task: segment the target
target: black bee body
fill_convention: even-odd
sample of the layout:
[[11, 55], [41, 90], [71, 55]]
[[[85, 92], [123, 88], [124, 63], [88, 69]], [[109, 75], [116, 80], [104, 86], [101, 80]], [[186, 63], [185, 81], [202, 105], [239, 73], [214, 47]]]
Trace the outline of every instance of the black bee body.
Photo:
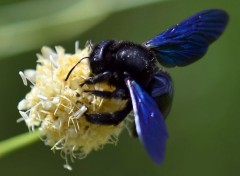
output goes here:
[[[89, 58], [89, 62], [92, 74], [95, 76], [88, 78], [85, 82], [85, 84], [94, 84], [100, 82], [107, 81], [111, 85], [115, 86], [116, 88], [115, 92], [101, 91], [87, 91], [99, 96], [106, 98], [114, 98], [127, 99], [129, 100], [126, 105], [126, 107], [122, 110], [111, 113], [107, 113], [85, 114], [88, 121], [92, 123], [108, 125], [116, 125], [120, 123], [127, 115], [132, 109], [132, 104], [130, 98], [128, 89], [125, 82], [126, 77], [130, 77], [134, 80], [147, 92], [151, 95], [152, 87], [150, 86], [154, 79], [154, 77], [159, 71], [154, 53], [143, 45], [132, 43], [134, 42], [125, 41], [105, 40], [94, 46]], [[171, 105], [172, 96], [167, 92], [166, 94], [159, 96], [157, 95], [153, 97], [164, 115], [166, 116], [168, 114], [170, 105]], [[170, 80], [170, 76], [161, 70], [161, 74], [165, 74]], [[161, 81], [161, 86], [164, 86], [164, 82]]]
[[138, 82], [143, 88], [147, 87], [157, 69], [156, 65], [156, 60], [153, 53], [148, 49], [142, 45], [126, 41], [105, 40], [96, 45], [90, 55], [89, 61], [91, 70], [94, 75], [98, 75], [99, 74], [104, 73], [108, 74], [109, 78], [109, 83], [117, 87], [126, 87], [125, 85], [124, 78], [126, 77], [126, 73], [132, 76], [130, 77]]

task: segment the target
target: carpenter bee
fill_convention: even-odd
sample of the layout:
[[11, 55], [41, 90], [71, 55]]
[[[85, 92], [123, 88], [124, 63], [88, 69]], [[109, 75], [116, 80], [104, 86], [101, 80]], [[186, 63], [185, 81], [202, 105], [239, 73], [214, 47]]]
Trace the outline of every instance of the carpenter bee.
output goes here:
[[[166, 67], [185, 66], [190, 64], [201, 58], [207, 51], [209, 45], [217, 39], [223, 33], [228, 21], [228, 16], [225, 11], [217, 9], [210, 9], [198, 13], [152, 38], [142, 44], [138, 44], [127, 41], [105, 40], [100, 42], [94, 46], [88, 58], [91, 71], [94, 76], [90, 77], [85, 80], [84, 84], [93, 84], [101, 82], [105, 82], [116, 87], [116, 90], [112, 92], [106, 91], [102, 91], [92, 90], [92, 94], [105, 98], [115, 98], [128, 100], [125, 107], [121, 110], [110, 113], [103, 113], [85, 114], [87, 120], [91, 123], [105, 125], [118, 125], [133, 109], [137, 134], [151, 158], [157, 163], [161, 163], [164, 158], [165, 146], [168, 135], [164, 119], [167, 117], [171, 107], [173, 95], [173, 84], [171, 78], [168, 73], [158, 68], [157, 62]], [[69, 72], [65, 80], [67, 80], [77, 63]]]

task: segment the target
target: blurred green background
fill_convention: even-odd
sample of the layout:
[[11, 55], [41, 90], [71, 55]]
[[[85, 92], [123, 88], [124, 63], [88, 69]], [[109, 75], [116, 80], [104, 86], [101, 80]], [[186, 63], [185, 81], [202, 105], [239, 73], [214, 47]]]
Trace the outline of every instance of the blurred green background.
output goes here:
[[32, 175], [36, 176], [49, 175], [114, 176], [142, 175], [157, 176], [233, 176], [240, 175], [240, 107], [240, 70], [239, 66], [240, 62], [239, 42], [240, 38], [240, 28], [239, 13], [240, 1], [153, 1], [135, 0], [129, 1], [125, 0], [107, 1], [88, 0], [84, 1], [74, 0], [65, 1], [61, 0], [37, 1], [0, 0], [0, 98], [0, 141], [28, 131], [24, 123], [17, 124], [16, 121], [20, 116], [16, 108], [18, 103], [31, 88], [24, 86], [18, 72], [27, 68], [34, 68], [36, 64], [36, 53], [40, 53], [40, 49], [44, 44], [49, 46], [62, 45], [69, 52], [74, 52], [74, 42], [79, 39], [82, 48], [87, 40], [91, 39], [96, 42], [106, 39], [123, 39], [141, 43], [162, 31], [201, 10], [212, 8], [220, 8], [225, 10], [229, 13], [230, 21], [227, 29], [222, 37], [210, 47], [208, 54], [201, 60], [191, 66], [180, 68], [169, 69], [175, 84], [175, 92], [174, 101], [171, 113], [167, 120], [168, 129], [170, 134], [167, 146], [166, 158], [164, 164], [160, 166], [155, 165], [147, 155], [139, 141], [130, 137], [126, 131], [121, 135], [118, 146], [107, 145], [103, 150], [91, 153], [85, 160], [78, 160], [72, 164], [74, 170], [70, 172], [62, 168], [65, 161], [59, 157], [59, 153], [53, 154], [50, 148], [39, 142], [10, 154], [0, 159], [0, 175]]

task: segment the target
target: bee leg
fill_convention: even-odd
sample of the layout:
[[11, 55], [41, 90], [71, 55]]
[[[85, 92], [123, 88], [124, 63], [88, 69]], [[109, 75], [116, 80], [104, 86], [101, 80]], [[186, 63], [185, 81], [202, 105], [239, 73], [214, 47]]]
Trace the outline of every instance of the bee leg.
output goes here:
[[87, 121], [88, 121], [94, 124], [109, 125], [118, 125], [121, 121], [125, 120], [124, 119], [129, 113], [132, 109], [131, 103], [132, 102], [128, 101], [126, 106], [121, 110], [109, 113], [103, 113], [85, 114]]
[[83, 86], [85, 84], [93, 84], [109, 80], [112, 76], [112, 73], [108, 71], [101, 73], [94, 76], [95, 77], [90, 77], [85, 80], [83, 84], [80, 85]]
[[129, 98], [129, 95], [125, 89], [123, 89], [119, 88], [112, 92], [108, 91], [104, 91], [92, 90], [86, 90], [83, 92], [90, 92], [94, 95], [104, 98], [112, 99], [110, 98], [122, 99], [124, 100]]

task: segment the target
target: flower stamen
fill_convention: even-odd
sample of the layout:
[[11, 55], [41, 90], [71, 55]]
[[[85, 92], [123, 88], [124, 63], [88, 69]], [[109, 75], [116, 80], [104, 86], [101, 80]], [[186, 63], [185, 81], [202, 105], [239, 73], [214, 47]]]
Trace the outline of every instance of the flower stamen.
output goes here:
[[[88, 122], [85, 117], [85, 113], [92, 113], [107, 112], [111, 109], [111, 112], [117, 111], [125, 107], [126, 102], [118, 99], [113, 99], [109, 100], [101, 97], [96, 96], [90, 92], [86, 92], [89, 90], [112, 91], [116, 88], [105, 83], [90, 85], [82, 83], [91, 76], [91, 71], [88, 60], [89, 58], [90, 50], [93, 46], [87, 47], [81, 51], [79, 48], [79, 42], [75, 42], [75, 53], [71, 54], [65, 53], [65, 49], [59, 46], [55, 47], [55, 51], [47, 47], [42, 48], [42, 54], [37, 54], [37, 58], [38, 58], [36, 70], [32, 70], [20, 71], [19, 74], [23, 81], [23, 85], [28, 85], [28, 81], [32, 83], [31, 90], [26, 96], [18, 105], [18, 109], [21, 116], [16, 122], [26, 121], [25, 122], [30, 132], [38, 128], [45, 137], [43, 140], [45, 144], [51, 146], [52, 151], [60, 150], [61, 157], [65, 159], [66, 163], [63, 168], [72, 169], [68, 162], [69, 157], [72, 162], [76, 158], [80, 159], [84, 158], [92, 151], [101, 149], [104, 145], [109, 143], [114, 144], [118, 142], [117, 138], [124, 127], [124, 122], [117, 125], [99, 125]], [[70, 71], [78, 62], [78, 65], [71, 74], [65, 82], [65, 80]]]

